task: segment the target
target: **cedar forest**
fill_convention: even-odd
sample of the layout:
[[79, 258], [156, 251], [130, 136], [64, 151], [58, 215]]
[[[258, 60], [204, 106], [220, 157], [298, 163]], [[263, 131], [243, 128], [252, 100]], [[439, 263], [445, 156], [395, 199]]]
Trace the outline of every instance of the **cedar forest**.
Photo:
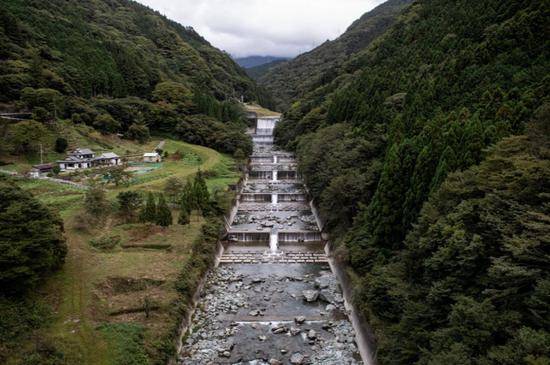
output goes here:
[[356, 286], [355, 301], [376, 333], [378, 358], [382, 364], [543, 364], [549, 362], [550, 214], [549, 206], [550, 179], [549, 146], [550, 138], [548, 1], [503, 1], [455, 2], [433, 0], [415, 2], [406, 9], [394, 26], [369, 47], [353, 56], [336, 75], [295, 102], [275, 131], [278, 143], [297, 152], [301, 170], [339, 253], [349, 262]]

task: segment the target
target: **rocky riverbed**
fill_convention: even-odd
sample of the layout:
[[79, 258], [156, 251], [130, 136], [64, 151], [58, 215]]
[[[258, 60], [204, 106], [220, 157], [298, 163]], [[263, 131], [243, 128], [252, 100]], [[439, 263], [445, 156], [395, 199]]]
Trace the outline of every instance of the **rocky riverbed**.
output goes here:
[[[278, 118], [258, 118], [257, 134], [253, 134], [254, 150], [249, 168], [256, 171], [251, 179], [245, 180], [241, 193], [246, 194], [228, 230], [228, 243], [220, 260], [222, 264], [209, 275], [190, 328], [179, 354], [179, 365], [242, 364], [295, 364], [349, 365], [362, 363], [358, 352], [354, 331], [345, 309], [344, 300], [335, 276], [331, 272], [323, 248], [325, 243], [306, 199], [304, 187], [297, 174], [295, 161], [291, 154], [273, 151], [272, 139], [265, 137], [271, 135]], [[267, 169], [265, 161], [271, 161]], [[284, 180], [291, 177], [293, 181]]]
[[325, 265], [307, 264], [269, 264], [265, 265], [241, 265], [221, 266], [210, 274], [193, 319], [193, 325], [180, 354], [180, 364], [361, 364], [356, 345], [354, 331], [346, 316], [343, 298], [335, 278]]

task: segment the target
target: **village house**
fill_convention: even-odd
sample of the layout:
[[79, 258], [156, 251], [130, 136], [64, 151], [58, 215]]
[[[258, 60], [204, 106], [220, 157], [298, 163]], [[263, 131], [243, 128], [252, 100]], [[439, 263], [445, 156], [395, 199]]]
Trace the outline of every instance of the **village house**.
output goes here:
[[99, 166], [97, 167], [104, 166], [117, 166], [122, 164], [120, 157], [116, 154], [112, 152], [105, 152], [107, 153], [103, 153], [99, 156], [93, 159], [92, 164], [94, 167]]
[[146, 162], [154, 163], [155, 162], [161, 162], [161, 156], [156, 152], [152, 152], [148, 153], [144, 153], [143, 156], [143, 161]]
[[119, 156], [111, 152], [102, 153], [100, 156], [96, 157], [95, 153], [91, 149], [83, 148], [79, 148], [69, 153], [66, 159], [57, 161], [61, 171], [69, 171], [97, 167], [116, 166], [121, 164], [121, 160]]
[[50, 173], [53, 173], [53, 169], [55, 165], [52, 163], [45, 163], [47, 164], [42, 164], [34, 165], [30, 171], [29, 176], [33, 178], [39, 178], [45, 176], [46, 176]]

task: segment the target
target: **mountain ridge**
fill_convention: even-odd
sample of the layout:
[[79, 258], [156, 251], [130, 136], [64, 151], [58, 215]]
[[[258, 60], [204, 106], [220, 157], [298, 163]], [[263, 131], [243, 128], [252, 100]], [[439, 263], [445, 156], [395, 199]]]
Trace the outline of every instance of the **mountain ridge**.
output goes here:
[[284, 111], [289, 108], [292, 100], [297, 100], [309, 91], [331, 79], [348, 58], [366, 47], [379, 36], [383, 34], [394, 22], [404, 7], [410, 4], [413, 0], [389, 0], [364, 14], [350, 25], [342, 35], [332, 41], [328, 40], [312, 50], [304, 53], [291, 60], [280, 64], [272, 68], [258, 79], [258, 83], [271, 92], [279, 109]]
[[242, 57], [234, 58], [235, 62], [245, 69], [248, 69], [263, 65], [277, 61], [285, 61], [291, 59], [287, 57], [271, 56], [248, 56], [246, 57]]

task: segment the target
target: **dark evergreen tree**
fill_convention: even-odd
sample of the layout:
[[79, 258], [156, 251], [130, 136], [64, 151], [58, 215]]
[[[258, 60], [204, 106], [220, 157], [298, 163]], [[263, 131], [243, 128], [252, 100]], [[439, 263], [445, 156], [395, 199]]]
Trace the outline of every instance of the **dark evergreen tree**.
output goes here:
[[106, 197], [105, 188], [99, 183], [93, 182], [86, 191], [84, 203], [84, 207], [86, 212], [91, 216], [96, 219], [100, 219], [104, 217], [109, 214], [109, 202]]
[[[191, 210], [192, 204], [190, 195], [190, 191], [186, 190], [188, 191], [184, 191], [181, 196], [180, 201], [180, 213], [178, 219], [178, 223], [182, 225], [188, 224], [190, 221]], [[190, 184], [186, 185], [187, 186]]]
[[118, 202], [120, 215], [128, 222], [133, 221], [137, 214], [142, 204], [142, 197], [140, 193], [135, 191], [126, 191], [118, 194], [117, 197]]
[[160, 194], [158, 201], [156, 216], [155, 223], [163, 227], [166, 227], [171, 225], [173, 221], [172, 214], [170, 209], [167, 204], [165, 199], [164, 194]]
[[64, 153], [66, 150], [68, 146], [68, 143], [66, 139], [62, 137], [58, 137], [55, 142], [55, 146], [54, 148], [56, 152], [60, 153]]
[[201, 170], [199, 169], [195, 176], [193, 184], [193, 197], [194, 195], [195, 208], [202, 211], [206, 210], [210, 200], [210, 196], [208, 190], [204, 176]]
[[149, 192], [147, 196], [146, 202], [142, 209], [142, 210], [139, 217], [141, 222], [145, 222], [156, 223], [157, 217], [157, 208], [155, 198], [152, 192]]
[[67, 249], [63, 235], [63, 224], [61, 219], [47, 208], [30, 194], [17, 187], [5, 177], [0, 176], [0, 238], [0, 286], [4, 295], [24, 292], [30, 289], [46, 277], [46, 275], [57, 269], [63, 264]]

